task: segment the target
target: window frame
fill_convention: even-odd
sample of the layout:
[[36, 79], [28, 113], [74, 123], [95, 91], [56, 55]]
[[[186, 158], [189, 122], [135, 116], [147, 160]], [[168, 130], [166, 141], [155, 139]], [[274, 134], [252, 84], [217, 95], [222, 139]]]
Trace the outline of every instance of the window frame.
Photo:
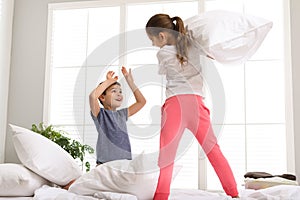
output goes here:
[[[52, 17], [52, 11], [61, 9], [94, 8], [101, 6], [120, 6], [120, 31], [125, 33], [126, 28], [127, 5], [136, 4], [140, 5], [154, 3], [187, 2], [195, 2], [192, 0], [167, 0], [163, 1], [155, 0], [145, 0], [141, 2], [137, 0], [116, 0], [112, 1], [108, 0], [104, 0], [100, 1], [71, 2], [63, 3], [52, 3], [48, 5], [48, 28], [47, 33], [48, 35], [47, 39], [46, 62], [45, 78], [44, 101], [43, 121], [47, 123], [49, 120], [49, 113], [51, 109], [49, 99], [50, 94], [52, 77], [51, 76], [52, 72], [50, 60], [51, 56], [51, 31]], [[292, 90], [292, 79], [290, 43], [289, 10], [289, 2], [283, 1], [284, 17], [283, 27], [284, 31], [284, 57], [285, 73], [284, 77], [285, 81], [285, 110], [286, 118], [285, 122], [286, 134], [286, 142], [287, 164], [287, 170], [293, 174], [295, 171], [295, 149], [294, 144], [293, 113]], [[201, 159], [199, 154], [198, 165], [199, 172], [198, 181], [198, 189], [207, 189], [207, 159]], [[200, 13], [205, 10], [205, 0], [198, 0], [198, 12]], [[126, 49], [126, 43], [121, 41], [120, 50], [123, 53]], [[126, 63], [125, 59], [121, 58], [120, 63]], [[125, 37], [120, 39], [125, 41]]]

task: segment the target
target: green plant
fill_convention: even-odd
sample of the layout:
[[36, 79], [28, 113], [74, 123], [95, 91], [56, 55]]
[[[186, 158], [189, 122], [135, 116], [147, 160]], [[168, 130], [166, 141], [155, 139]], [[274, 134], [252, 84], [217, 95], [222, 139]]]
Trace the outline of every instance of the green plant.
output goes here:
[[79, 141], [72, 139], [69, 137], [67, 137], [68, 133], [64, 131], [60, 130], [55, 130], [53, 126], [51, 125], [47, 126], [43, 123], [39, 123], [39, 125], [33, 124], [31, 130], [39, 134], [40, 134], [54, 142], [60, 146], [66, 151], [75, 159], [79, 159], [81, 162], [82, 166], [85, 165], [87, 171], [91, 170], [90, 169], [90, 164], [91, 163], [87, 162], [84, 163], [84, 158], [87, 152], [90, 154], [94, 153], [94, 149], [90, 146], [85, 144], [81, 144]]

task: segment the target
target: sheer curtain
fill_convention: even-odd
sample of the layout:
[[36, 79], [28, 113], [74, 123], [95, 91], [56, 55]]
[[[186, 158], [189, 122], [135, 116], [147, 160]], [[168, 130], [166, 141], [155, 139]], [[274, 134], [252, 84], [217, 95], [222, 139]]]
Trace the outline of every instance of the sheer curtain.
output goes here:
[[0, 163], [4, 163], [5, 139], [6, 135], [7, 119], [7, 106], [9, 82], [10, 62], [11, 46], [12, 32], [13, 10], [14, 0], [0, 0], [0, 44], [1, 42], [0, 51], [0, 94], [1, 98], [0, 99], [0, 111], [1, 109], [0, 118]]

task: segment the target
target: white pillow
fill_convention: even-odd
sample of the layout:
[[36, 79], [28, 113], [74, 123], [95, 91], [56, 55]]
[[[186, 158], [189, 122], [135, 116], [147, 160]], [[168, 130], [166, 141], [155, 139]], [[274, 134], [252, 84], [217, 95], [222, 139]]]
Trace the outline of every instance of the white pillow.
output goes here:
[[297, 181], [289, 180], [284, 178], [278, 177], [272, 177], [270, 178], [256, 178], [258, 179], [251, 178], [247, 178], [244, 180], [245, 184], [245, 188], [248, 189], [252, 189], [256, 190], [263, 189], [279, 185], [298, 185], [298, 183]]
[[67, 184], [72, 180], [77, 178], [81, 176], [82, 172], [79, 166], [70, 154], [69, 154], [63, 149], [60, 146], [43, 136], [30, 130], [10, 124], [13, 134], [12, 140], [17, 154], [20, 160], [25, 166], [46, 179], [58, 185], [63, 186]]
[[197, 44], [205, 54], [210, 56], [220, 63], [229, 64], [235, 64], [242, 63], [249, 59], [258, 49], [273, 25], [271, 21], [258, 17], [228, 11], [218, 10], [213, 11], [209, 11], [199, 15], [194, 16], [185, 20], [185, 24], [190, 31]]
[[[89, 172], [83, 175], [78, 179], [70, 186], [69, 191], [82, 195], [90, 195], [99, 194], [99, 192], [106, 192], [125, 193], [129, 194], [134, 195], [140, 200], [152, 200], [156, 187], [159, 175], [159, 170], [156, 159], [152, 159], [142, 153], [136, 157], [132, 160], [118, 160], [105, 163], [93, 169]], [[178, 173], [178, 167], [174, 166], [174, 174]]]
[[21, 164], [7, 163], [3, 164], [0, 164], [0, 196], [33, 196], [35, 190], [39, 188], [43, 185], [48, 183], [48, 181], [38, 175], [25, 167]]

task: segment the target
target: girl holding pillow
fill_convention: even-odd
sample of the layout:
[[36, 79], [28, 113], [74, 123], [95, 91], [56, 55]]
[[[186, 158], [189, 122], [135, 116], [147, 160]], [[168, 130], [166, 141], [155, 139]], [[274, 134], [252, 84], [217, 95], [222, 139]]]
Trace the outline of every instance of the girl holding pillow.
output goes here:
[[238, 197], [237, 185], [230, 166], [227, 160], [222, 153], [218, 144], [217, 139], [213, 132], [210, 120], [210, 112], [203, 102], [203, 80], [200, 61], [199, 52], [200, 51], [192, 41], [191, 37], [188, 33], [181, 18], [179, 17], [171, 17], [166, 14], [156, 14], [150, 18], [146, 25], [146, 32], [153, 45], [160, 48], [157, 54], [159, 65], [159, 74], [165, 75], [167, 80], [166, 89], [166, 99], [162, 109], [159, 159], [158, 162], [160, 169], [160, 174], [157, 187], [153, 200], [167, 200], [170, 193], [170, 187], [175, 156], [180, 140], [185, 128], [189, 129], [194, 135], [206, 154], [215, 171], [219, 178], [223, 188], [227, 195], [236, 198]]

